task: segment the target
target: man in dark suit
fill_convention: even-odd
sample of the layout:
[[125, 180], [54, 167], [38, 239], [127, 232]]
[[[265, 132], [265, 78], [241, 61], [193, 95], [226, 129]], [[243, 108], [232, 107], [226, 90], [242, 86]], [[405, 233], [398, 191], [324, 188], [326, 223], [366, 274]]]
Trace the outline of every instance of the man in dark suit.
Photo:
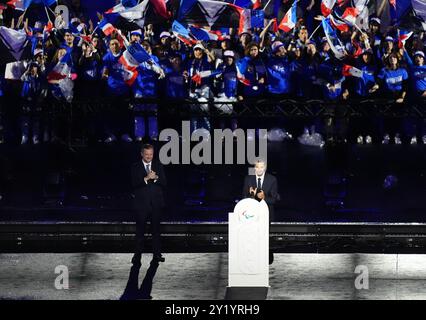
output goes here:
[[132, 264], [140, 264], [144, 243], [144, 231], [146, 222], [149, 217], [151, 223], [153, 260], [160, 262], [166, 261], [161, 255], [160, 234], [160, 226], [161, 212], [165, 205], [164, 194], [166, 183], [166, 179], [163, 167], [161, 163], [154, 159], [154, 148], [151, 144], [146, 144], [142, 147], [141, 154], [142, 159], [133, 165], [131, 170], [132, 184], [134, 191], [134, 210], [136, 214], [136, 224], [137, 230], [136, 237], [137, 243], [135, 253], [132, 259]]
[[[245, 177], [243, 191], [243, 198], [253, 198], [259, 201], [263, 200], [267, 203], [269, 210], [269, 216], [270, 222], [274, 220], [274, 205], [280, 198], [278, 191], [277, 181], [276, 177], [266, 172], [266, 163], [260, 160], [256, 162], [254, 170], [255, 170], [255, 175], [249, 175]], [[269, 264], [272, 264], [273, 260], [273, 253], [270, 249], [269, 258]]]

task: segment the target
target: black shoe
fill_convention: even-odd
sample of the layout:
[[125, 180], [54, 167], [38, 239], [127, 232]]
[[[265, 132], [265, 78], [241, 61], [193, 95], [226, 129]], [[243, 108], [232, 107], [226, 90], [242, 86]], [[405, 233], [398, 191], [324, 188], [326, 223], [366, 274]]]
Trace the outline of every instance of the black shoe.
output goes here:
[[153, 257], [153, 261], [160, 262], [165, 262], [165, 258], [160, 254], [161, 255], [154, 255]]
[[131, 263], [134, 265], [141, 265], [141, 255], [139, 254], [135, 254], [132, 258]]
[[269, 254], [269, 265], [271, 265], [273, 263], [274, 259], [274, 255], [271, 251]]

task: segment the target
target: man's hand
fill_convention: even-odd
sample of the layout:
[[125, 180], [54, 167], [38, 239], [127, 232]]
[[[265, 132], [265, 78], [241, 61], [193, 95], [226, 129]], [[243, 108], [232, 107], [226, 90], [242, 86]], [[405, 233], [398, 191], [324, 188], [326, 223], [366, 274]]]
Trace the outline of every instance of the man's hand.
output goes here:
[[151, 171], [152, 175], [153, 173], [153, 178], [151, 179], [156, 180], [160, 177], [156, 174], [156, 172], [155, 171]]
[[109, 70], [105, 69], [104, 70], [101, 77], [103, 79], [107, 79], [109, 76], [108, 71]]
[[265, 196], [264, 192], [262, 191], [264, 190], [260, 191], [257, 195], [258, 198], [262, 200], [264, 200]]
[[344, 100], [347, 100], [349, 96], [349, 91], [346, 89], [343, 93], [342, 95]]
[[156, 174], [154, 171], [150, 171], [147, 176], [148, 180], [149, 180], [153, 179], [152, 180], [156, 179], [157, 175]]
[[379, 89], [379, 85], [377, 84], [375, 84], [369, 91], [369, 93], [373, 93], [377, 91]]
[[255, 196], [256, 192], [257, 192], [257, 188], [250, 187], [249, 192], [249, 194]]

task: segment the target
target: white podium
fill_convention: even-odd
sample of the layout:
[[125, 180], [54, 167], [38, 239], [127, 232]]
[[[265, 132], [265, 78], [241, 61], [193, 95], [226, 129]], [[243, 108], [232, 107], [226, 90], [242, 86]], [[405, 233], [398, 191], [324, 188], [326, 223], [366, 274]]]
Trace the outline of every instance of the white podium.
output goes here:
[[[253, 299], [259, 299], [259, 291], [262, 297], [266, 298], [267, 289], [269, 286], [269, 211], [266, 202], [247, 198], [238, 202], [234, 209], [234, 212], [229, 213], [228, 238], [229, 251], [228, 260], [229, 267], [227, 297], [232, 299], [231, 295], [238, 299], [249, 299], [254, 295]], [[261, 290], [255, 290], [256, 287]], [[256, 295], [254, 291], [258, 291]], [[234, 293], [239, 292], [239, 294]]]

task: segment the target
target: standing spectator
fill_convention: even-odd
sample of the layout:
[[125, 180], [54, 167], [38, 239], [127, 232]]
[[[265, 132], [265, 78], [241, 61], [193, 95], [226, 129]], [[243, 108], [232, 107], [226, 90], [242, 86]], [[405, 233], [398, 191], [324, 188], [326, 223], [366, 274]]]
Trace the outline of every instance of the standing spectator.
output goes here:
[[284, 44], [280, 41], [275, 41], [272, 45], [272, 54], [271, 58], [267, 61], [266, 65], [268, 77], [268, 83], [267, 88], [270, 93], [274, 95], [286, 95], [290, 93], [291, 86], [290, 75], [290, 66], [287, 57], [287, 53]]
[[142, 33], [140, 29], [136, 30], [134, 30], [130, 32], [130, 43], [141, 43]]
[[[408, 74], [406, 70], [400, 67], [400, 63], [396, 54], [392, 52], [385, 61], [385, 67], [381, 69], [377, 77], [381, 89], [384, 97], [392, 103], [402, 104], [405, 100], [407, 89], [407, 84]], [[382, 122], [386, 131], [382, 143], [384, 144], [388, 144], [390, 140], [390, 134], [395, 134], [394, 138], [395, 144], [401, 144], [401, 140], [399, 132], [401, 124], [399, 119], [390, 119], [385, 123], [383, 120]]]
[[187, 97], [188, 89], [188, 78], [183, 75], [185, 70], [183, 65], [182, 56], [178, 54], [170, 57], [170, 67], [166, 68], [165, 73], [166, 71], [166, 88], [165, 93], [168, 98], [175, 99], [180, 100], [178, 99], [183, 99]]
[[[197, 43], [193, 49], [193, 58], [188, 61], [184, 75], [188, 80], [190, 84], [190, 97], [200, 102], [208, 102], [208, 100], [212, 98], [212, 77], [202, 77], [195, 80], [197, 76], [202, 74], [202, 72], [210, 71], [214, 70], [214, 55], [200, 43]], [[200, 128], [203, 128], [210, 131], [211, 127], [207, 116], [200, 117], [193, 117], [191, 121], [192, 130], [196, 130]], [[204, 112], [208, 112], [209, 110], [208, 104], [194, 104], [192, 108], [194, 109], [195, 113]]]
[[123, 66], [119, 61], [122, 54], [119, 41], [116, 39], [111, 39], [109, 46], [109, 50], [103, 58], [103, 66], [102, 78], [107, 80], [107, 94], [110, 103], [109, 110], [106, 110], [107, 118], [104, 122], [106, 125], [106, 131], [107, 137], [104, 143], [110, 143], [117, 140], [115, 133], [121, 134], [121, 139], [125, 142], [132, 142], [132, 139], [128, 133], [131, 126], [131, 116], [128, 103], [129, 92], [129, 88], [125, 81], [126, 73]]
[[[159, 72], [161, 77], [165, 77], [163, 71], [158, 71], [159, 67], [155, 69], [155, 65], [158, 65], [159, 60], [156, 56], [152, 55], [151, 47], [148, 41], [143, 41], [142, 46], [150, 56], [152, 60], [141, 63], [138, 68], [138, 76], [132, 88], [134, 97], [137, 98], [145, 98], [154, 99], [158, 97], [157, 93]], [[135, 115], [134, 120], [135, 127], [134, 130], [135, 136], [137, 141], [141, 141], [145, 135], [149, 136], [152, 140], [156, 140], [158, 137], [158, 131], [157, 104], [153, 102], [149, 103], [142, 103], [136, 102], [134, 105], [134, 111], [139, 112], [144, 112], [146, 116]]]
[[31, 62], [21, 78], [23, 85], [21, 94], [22, 98], [22, 113], [20, 121], [20, 125], [22, 134], [21, 144], [27, 144], [31, 130], [32, 133], [32, 140], [34, 144], [39, 144], [40, 128], [40, 116], [41, 110], [40, 99], [42, 88], [42, 77], [40, 67], [36, 62]]
[[[218, 97], [214, 100], [222, 103], [214, 105], [225, 114], [231, 114], [234, 109], [233, 105], [225, 102], [233, 102], [237, 101], [237, 87], [238, 83], [237, 76], [237, 69], [235, 61], [235, 53], [231, 50], [226, 50], [223, 54], [223, 61], [219, 64], [217, 69], [221, 72], [217, 79], [219, 83], [218, 88]], [[237, 121], [234, 117], [231, 121], [231, 129], [234, 130], [237, 128]], [[220, 126], [222, 129], [225, 128], [225, 123], [223, 119], [221, 119]]]
[[[375, 98], [375, 93], [377, 92], [378, 86], [375, 79], [377, 71], [376, 63], [374, 57], [373, 51], [369, 49], [363, 51], [362, 55], [357, 60], [355, 66], [363, 72], [362, 77], [354, 78], [354, 93], [355, 97], [365, 100]], [[360, 144], [372, 144], [372, 131], [374, 130], [372, 122], [364, 119], [353, 119], [352, 123], [357, 137], [357, 143]]]
[[259, 50], [259, 45], [256, 43], [252, 43], [247, 46], [245, 53], [245, 57], [241, 59], [237, 64], [238, 70], [244, 77], [248, 81], [248, 85], [243, 85], [241, 91], [240, 100], [244, 98], [249, 98], [260, 97], [264, 94], [266, 86], [266, 68], [262, 58], [261, 58]]
[[[413, 98], [417, 101], [425, 101], [426, 97], [426, 76], [425, 53], [422, 51], [416, 51], [413, 56], [414, 62], [413, 61], [404, 49], [404, 57], [406, 60], [409, 67], [410, 75], [410, 80], [413, 93]], [[417, 142], [416, 132], [418, 128], [423, 141], [426, 145], [426, 119], [418, 119], [418, 122], [414, 119], [409, 119], [407, 125], [409, 132], [410, 137], [411, 135], [410, 144], [416, 144]]]

